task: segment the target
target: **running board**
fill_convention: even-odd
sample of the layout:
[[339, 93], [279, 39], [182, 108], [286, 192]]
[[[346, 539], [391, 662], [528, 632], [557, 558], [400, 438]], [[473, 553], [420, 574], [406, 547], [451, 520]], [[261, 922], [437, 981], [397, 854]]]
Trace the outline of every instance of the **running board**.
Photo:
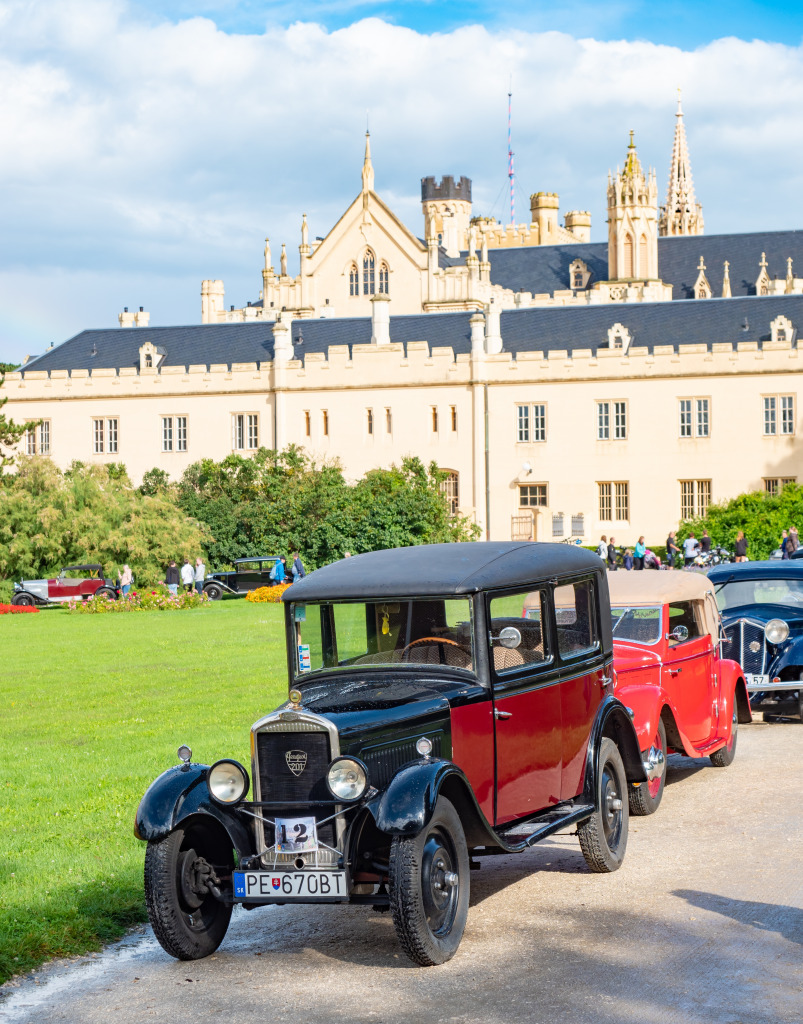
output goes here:
[[502, 847], [509, 852], [519, 852], [532, 846], [536, 843], [568, 826], [575, 824], [590, 817], [596, 811], [593, 804], [570, 805], [562, 811], [547, 812], [536, 819], [517, 823], [506, 830], [495, 832]]

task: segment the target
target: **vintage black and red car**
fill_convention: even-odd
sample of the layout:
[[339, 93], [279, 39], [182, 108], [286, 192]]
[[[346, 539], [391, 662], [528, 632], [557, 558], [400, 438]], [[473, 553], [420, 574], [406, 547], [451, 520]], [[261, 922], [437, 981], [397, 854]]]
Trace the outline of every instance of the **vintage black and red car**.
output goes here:
[[110, 599], [115, 599], [120, 595], [116, 581], [104, 578], [103, 567], [98, 564], [66, 565], [55, 578], [35, 580], [25, 580], [14, 584], [14, 593], [11, 604], [23, 606], [66, 603], [70, 601], [82, 601], [92, 597], [105, 596]]
[[628, 785], [646, 781], [638, 740], [625, 706], [613, 695], [611, 619], [605, 565], [588, 551], [558, 544], [484, 542], [425, 546], [373, 552], [325, 566], [294, 585], [284, 594], [291, 701], [252, 725], [250, 771], [232, 759], [193, 764], [188, 747], [178, 751], [185, 763], [166, 770], [148, 789], [137, 812], [135, 833], [148, 843], [145, 859], [146, 903], [155, 934], [165, 949], [179, 959], [199, 959], [215, 950], [225, 935], [234, 904], [351, 902], [391, 911], [399, 942], [407, 955], [421, 966], [443, 963], [457, 951], [468, 915], [470, 868], [486, 855], [522, 852], [557, 831], [577, 827], [582, 855], [592, 872], [611, 872], [622, 864], [628, 836]]
[[641, 815], [653, 813], [660, 803], [664, 788], [667, 753], [679, 753], [695, 758], [708, 757], [715, 767], [729, 766], [735, 756], [738, 724], [752, 721], [744, 675], [738, 663], [722, 657], [721, 644], [723, 635], [712, 583], [700, 572], [645, 573], [619, 571], [609, 576], [613, 636], [616, 695], [631, 711], [649, 781], [629, 784], [630, 812]]
[[218, 571], [207, 574], [203, 587], [204, 592], [211, 600], [221, 600], [225, 594], [235, 596], [243, 596], [253, 590], [274, 585], [275, 581], [270, 574], [280, 556], [253, 556], [251, 557], [234, 559], [234, 570]]

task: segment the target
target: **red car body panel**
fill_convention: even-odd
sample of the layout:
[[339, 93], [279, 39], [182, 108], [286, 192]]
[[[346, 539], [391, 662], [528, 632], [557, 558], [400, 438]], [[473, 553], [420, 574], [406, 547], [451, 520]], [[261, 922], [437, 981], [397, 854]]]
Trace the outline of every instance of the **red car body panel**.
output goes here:
[[474, 704], [452, 707], [451, 712], [452, 740], [452, 759], [464, 772], [470, 783], [480, 808], [488, 820], [492, 822], [494, 815], [494, 734], [491, 702], [485, 700]]
[[561, 711], [563, 738], [561, 780], [561, 800], [571, 799], [582, 792], [588, 743], [591, 727], [604, 693], [604, 673], [601, 669], [596, 672], [574, 677], [561, 684]]

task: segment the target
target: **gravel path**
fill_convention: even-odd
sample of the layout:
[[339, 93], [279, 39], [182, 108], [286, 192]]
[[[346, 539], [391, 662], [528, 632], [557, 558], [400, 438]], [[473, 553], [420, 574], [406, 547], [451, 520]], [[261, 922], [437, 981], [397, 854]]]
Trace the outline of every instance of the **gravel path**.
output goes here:
[[561, 835], [520, 856], [488, 858], [472, 876], [472, 906], [463, 943], [455, 959], [440, 968], [413, 968], [397, 948], [390, 918], [363, 908], [330, 906], [280, 907], [237, 913], [219, 953], [204, 961], [181, 965], [165, 955], [146, 928], [99, 955], [51, 966], [0, 989], [0, 1021], [93, 1024], [111, 1017], [116, 1024], [165, 1020], [201, 1024], [403, 1022], [427, 1019], [462, 1024], [565, 1021], [575, 1024], [799, 1024], [803, 1018], [803, 872], [801, 868], [803, 788], [803, 725], [757, 724], [740, 729], [736, 760], [729, 769], [714, 769], [707, 761], [671, 757], [666, 794], [656, 816], [632, 820], [625, 866], [612, 876], [591, 875], [586, 869], [575, 837]]

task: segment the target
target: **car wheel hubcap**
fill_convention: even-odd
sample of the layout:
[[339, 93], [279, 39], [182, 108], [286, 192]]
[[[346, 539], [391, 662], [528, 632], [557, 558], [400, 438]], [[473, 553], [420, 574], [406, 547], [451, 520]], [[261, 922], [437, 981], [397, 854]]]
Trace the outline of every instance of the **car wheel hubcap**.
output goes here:
[[422, 861], [422, 892], [425, 914], [431, 932], [436, 936], [448, 934], [452, 927], [457, 907], [459, 891], [459, 875], [456, 870], [456, 860], [448, 838], [438, 830], [429, 834], [424, 845]]
[[610, 763], [606, 763], [602, 776], [601, 799], [601, 816], [606, 843], [611, 850], [615, 850], [618, 846], [621, 834], [623, 807], [622, 795], [619, 789], [618, 780], [612, 769]]

